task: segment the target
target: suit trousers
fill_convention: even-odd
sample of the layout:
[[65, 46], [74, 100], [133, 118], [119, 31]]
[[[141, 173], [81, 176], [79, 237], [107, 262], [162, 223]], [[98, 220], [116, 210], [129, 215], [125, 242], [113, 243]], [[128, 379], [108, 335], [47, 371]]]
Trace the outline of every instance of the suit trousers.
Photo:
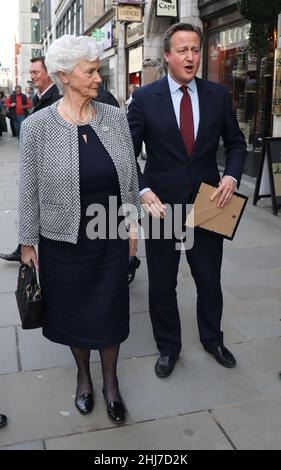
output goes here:
[[[160, 239], [156, 240], [147, 238], [146, 243], [146, 250], [149, 279], [149, 304], [151, 320], [156, 343], [161, 355], [177, 356], [181, 349], [181, 327], [177, 301], [177, 295], [176, 291], [178, 270], [181, 251], [176, 249], [176, 239]], [[200, 341], [206, 348], [223, 344], [223, 334], [220, 329], [223, 304], [223, 299], [221, 287], [221, 269], [223, 249], [223, 238], [215, 234], [199, 229], [195, 229], [193, 247], [185, 252], [197, 290], [197, 318]]]

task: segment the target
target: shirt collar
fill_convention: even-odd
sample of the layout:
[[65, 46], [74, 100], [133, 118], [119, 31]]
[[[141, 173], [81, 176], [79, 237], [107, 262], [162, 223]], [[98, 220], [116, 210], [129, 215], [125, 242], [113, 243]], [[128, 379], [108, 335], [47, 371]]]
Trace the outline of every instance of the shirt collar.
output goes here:
[[37, 92], [38, 93], [36, 93], [39, 99], [40, 100], [51, 88], [52, 87], [54, 86], [54, 83], [51, 83], [47, 89], [43, 91], [45, 92], [41, 93], [40, 93], [38, 89]]
[[[171, 94], [173, 95], [174, 94], [180, 89], [181, 85], [177, 82], [168, 74], [168, 82]], [[196, 83], [194, 78], [187, 86], [188, 86], [188, 88], [191, 92], [195, 92], [196, 90]]]

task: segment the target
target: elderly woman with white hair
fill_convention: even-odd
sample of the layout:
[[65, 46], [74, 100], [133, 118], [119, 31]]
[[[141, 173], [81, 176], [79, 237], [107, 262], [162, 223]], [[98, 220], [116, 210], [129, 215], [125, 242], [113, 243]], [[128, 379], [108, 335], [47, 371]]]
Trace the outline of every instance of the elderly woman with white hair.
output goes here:
[[[133, 257], [136, 252], [136, 222], [141, 213], [139, 198], [138, 178], [133, 146], [125, 114], [115, 107], [94, 101], [101, 81], [99, 74], [99, 50], [94, 38], [66, 35], [53, 42], [48, 51], [46, 63], [50, 76], [64, 94], [61, 100], [30, 117], [23, 123], [21, 140], [19, 216], [19, 241], [22, 245], [21, 258], [23, 263], [31, 266], [31, 260], [39, 270], [44, 303], [43, 335], [52, 341], [70, 346], [78, 368], [75, 404], [81, 414], [89, 414], [94, 406], [94, 395], [89, 363], [91, 349], [99, 350], [103, 376], [103, 392], [109, 417], [117, 424], [125, 421], [125, 406], [119, 390], [117, 375], [117, 362], [120, 344], [129, 336], [128, 252]], [[116, 233], [108, 228], [113, 220], [125, 226]], [[93, 218], [97, 207], [103, 208], [98, 218], [98, 231]], [[36, 245], [38, 245], [39, 263], [37, 258]]]

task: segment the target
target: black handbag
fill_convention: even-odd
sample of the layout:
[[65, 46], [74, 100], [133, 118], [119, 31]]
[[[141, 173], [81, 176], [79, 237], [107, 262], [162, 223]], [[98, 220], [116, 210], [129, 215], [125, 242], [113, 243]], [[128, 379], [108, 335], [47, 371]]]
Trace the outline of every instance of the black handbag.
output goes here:
[[23, 329], [33, 329], [42, 327], [43, 319], [43, 304], [42, 300], [41, 289], [37, 281], [36, 271], [33, 262], [31, 267], [21, 263], [18, 276], [17, 289], [15, 294]]

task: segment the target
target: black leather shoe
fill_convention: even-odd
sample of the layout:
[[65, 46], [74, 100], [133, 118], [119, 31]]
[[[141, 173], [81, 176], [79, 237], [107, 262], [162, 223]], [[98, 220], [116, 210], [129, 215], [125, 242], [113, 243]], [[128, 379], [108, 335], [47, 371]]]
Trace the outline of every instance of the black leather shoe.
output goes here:
[[112, 421], [116, 424], [123, 424], [125, 421], [125, 408], [122, 402], [113, 401], [108, 403], [107, 404], [107, 411], [108, 415]]
[[7, 417], [5, 415], [1, 414], [0, 415], [0, 428], [4, 427], [5, 425], [6, 427], [7, 421]]
[[236, 360], [232, 353], [224, 346], [218, 346], [210, 349], [205, 347], [204, 348], [208, 353], [212, 354], [215, 359], [218, 363], [224, 367], [229, 368], [234, 368], [236, 365]]
[[9, 254], [0, 253], [0, 258], [6, 261], [13, 261], [20, 262], [21, 260], [21, 255], [20, 251], [17, 250]]
[[134, 258], [130, 263], [129, 261], [128, 276], [128, 283], [129, 285], [133, 281], [135, 277], [136, 269], [138, 269], [141, 263], [141, 262], [135, 255]]
[[91, 393], [84, 393], [80, 395], [81, 396], [75, 398], [75, 405], [78, 410], [82, 415], [86, 415], [91, 413], [94, 407], [94, 403], [93, 394]]
[[178, 358], [178, 356], [163, 356], [161, 355], [158, 359], [155, 365], [155, 372], [157, 376], [161, 378], [165, 378], [169, 376], [172, 372], [174, 368], [176, 362]]

